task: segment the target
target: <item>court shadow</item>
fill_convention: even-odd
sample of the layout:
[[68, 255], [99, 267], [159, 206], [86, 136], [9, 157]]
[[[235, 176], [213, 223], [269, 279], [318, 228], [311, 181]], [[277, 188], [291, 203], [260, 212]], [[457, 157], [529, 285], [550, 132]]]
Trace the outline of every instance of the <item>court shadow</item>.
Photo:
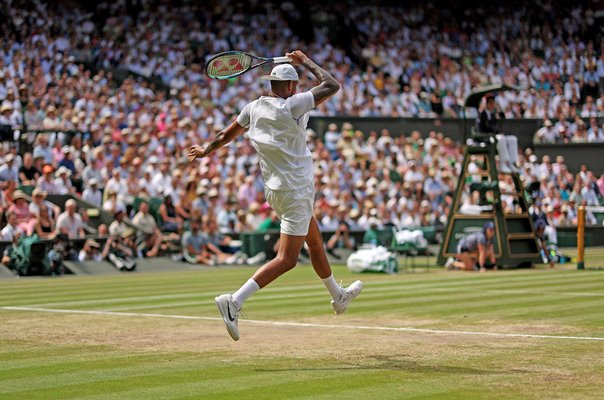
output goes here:
[[428, 364], [423, 364], [413, 360], [404, 358], [383, 356], [375, 356], [366, 358], [366, 361], [359, 360], [358, 365], [351, 365], [316, 367], [294, 366], [287, 368], [261, 368], [254, 370], [258, 372], [277, 372], [300, 371], [332, 371], [355, 370], [373, 370], [402, 371], [420, 373], [435, 373], [455, 374], [484, 375], [526, 373], [527, 371], [517, 369], [511, 370], [492, 370], [448, 365]]

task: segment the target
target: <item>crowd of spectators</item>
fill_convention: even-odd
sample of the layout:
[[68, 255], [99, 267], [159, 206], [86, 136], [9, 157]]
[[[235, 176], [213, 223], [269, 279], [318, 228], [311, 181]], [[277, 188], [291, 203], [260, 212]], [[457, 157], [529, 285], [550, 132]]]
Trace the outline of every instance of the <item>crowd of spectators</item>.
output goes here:
[[[22, 155], [14, 144], [0, 150], [0, 210], [6, 214], [2, 238], [10, 241], [15, 232], [49, 238], [57, 234], [79, 239], [90, 233], [128, 238], [133, 234], [119, 224], [122, 217], [144, 226], [139, 250], [150, 257], [158, 254], [165, 235], [178, 237], [203, 215], [202, 231], [215, 230], [214, 245], [218, 251], [228, 250], [224, 235], [274, 226], [274, 219], [265, 202], [256, 156], [248, 139], [242, 138], [212, 158], [189, 164], [185, 156], [190, 145], [203, 142], [224, 126], [248, 102], [267, 89], [252, 72], [232, 81], [209, 80], [202, 72], [207, 56], [227, 49], [252, 49], [259, 55], [278, 55], [298, 47], [335, 74], [343, 89], [315, 111], [316, 115], [458, 117], [461, 103], [471, 89], [482, 84], [501, 83], [523, 87], [496, 97], [505, 118], [523, 117], [556, 118], [555, 133], [547, 131], [537, 135], [557, 142], [601, 140], [602, 131], [592, 117], [604, 115], [604, 42], [595, 40], [602, 11], [586, 5], [555, 7], [547, 0], [528, 8], [477, 8], [442, 25], [444, 12], [429, 5], [414, 8], [362, 5], [353, 1], [340, 6], [352, 36], [350, 49], [331, 42], [329, 30], [317, 23], [310, 44], [297, 39], [290, 4], [258, 3], [228, 7], [220, 2], [169, 6], [155, 1], [101, 3], [84, 6], [31, 2], [4, 4], [3, 41], [0, 51], [0, 125], [12, 125], [15, 137], [22, 133], [31, 140], [33, 150]], [[423, 140], [418, 132], [393, 138], [388, 131], [360, 132], [349, 123], [330, 127], [328, 132], [309, 132], [308, 141], [316, 162], [316, 215], [323, 230], [338, 230], [344, 220], [350, 229], [367, 229], [373, 225], [406, 228], [445, 224], [460, 167], [462, 147], [441, 133], [432, 132]], [[604, 187], [603, 171], [568, 172], [563, 161], [536, 160], [532, 154], [524, 154], [522, 172], [527, 182], [540, 181], [544, 208], [550, 211], [553, 223], [566, 224], [563, 209], [574, 224], [574, 205], [581, 201], [600, 202]], [[88, 215], [71, 203], [63, 213], [44, 200], [48, 194], [76, 194], [113, 215], [118, 225], [93, 229], [87, 226]], [[139, 199], [161, 199], [157, 218], [148, 218], [147, 204], [134, 207]], [[140, 77], [114, 80], [114, 71], [128, 69]], [[17, 189], [20, 185], [36, 187], [31, 198]], [[208, 262], [208, 253], [195, 251], [190, 257]], [[583, 130], [577, 116], [590, 119], [590, 127]], [[61, 132], [29, 135], [32, 128]], [[300, 90], [309, 87], [311, 80], [303, 73]], [[316, 14], [334, 11], [311, 3]], [[215, 251], [210, 258], [224, 260], [226, 256]], [[530, 24], [540, 15], [541, 24]]]
[[569, 121], [565, 118], [561, 118], [555, 123], [548, 119], [543, 122], [543, 126], [535, 132], [534, 143], [558, 144], [577, 143], [604, 143], [604, 123], [600, 126], [596, 117], [590, 117], [587, 124], [584, 119], [578, 116]]
[[[461, 15], [432, 3], [408, 6], [369, 5], [353, 1], [331, 6], [312, 2], [307, 5], [315, 16], [330, 12], [339, 15], [352, 45], [344, 47], [330, 39], [331, 30], [311, 18], [312, 39], [305, 43], [295, 35], [302, 28], [291, 20], [291, 3], [253, 2], [234, 5], [217, 1], [200, 4], [169, 4], [152, 0], [145, 0], [128, 5], [125, 1], [78, 7], [73, 4], [32, 2], [7, 5], [4, 33], [6, 40], [1, 51], [0, 98], [6, 98], [0, 110], [0, 120], [18, 123], [26, 112], [28, 126], [35, 127], [89, 130], [97, 127], [112, 128], [131, 118], [137, 127], [163, 116], [168, 123], [174, 110], [180, 118], [187, 116], [196, 127], [203, 118], [202, 130], [221, 125], [266, 88], [252, 73], [238, 78], [237, 83], [208, 80], [203, 71], [205, 61], [210, 55], [229, 49], [251, 50], [259, 55], [280, 55], [299, 47], [334, 74], [343, 90], [316, 110], [316, 114], [360, 116], [459, 117], [462, 102], [473, 88], [486, 84], [506, 83], [523, 89], [499, 95], [497, 101], [506, 118], [574, 119], [577, 114], [584, 118], [604, 115], [604, 40], [600, 30], [604, 14], [597, 2], [580, 3], [543, 1], [512, 6], [496, 5], [464, 9]], [[171, 100], [146, 80], [126, 83], [116, 90], [111, 86], [113, 69], [126, 69], [146, 78], [152, 78], [172, 89]], [[101, 71], [96, 75], [82, 69], [79, 62], [87, 62]], [[22, 112], [23, 98], [35, 99]], [[305, 73], [300, 87], [307, 87], [310, 81]], [[140, 111], [141, 104], [156, 105]]]

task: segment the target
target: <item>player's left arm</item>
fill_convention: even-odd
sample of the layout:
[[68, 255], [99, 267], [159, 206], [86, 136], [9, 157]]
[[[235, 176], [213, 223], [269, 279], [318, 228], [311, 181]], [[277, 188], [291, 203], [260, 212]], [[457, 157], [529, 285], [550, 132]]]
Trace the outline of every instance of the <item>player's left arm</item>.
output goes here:
[[483, 268], [485, 264], [486, 260], [487, 253], [487, 249], [484, 244], [478, 244], [478, 263], [481, 269], [482, 268]]
[[489, 246], [489, 253], [490, 261], [492, 265], [496, 265], [496, 259], [494, 249], [494, 245], [491, 243]]
[[229, 126], [218, 133], [214, 140], [207, 144], [202, 146], [198, 145], [191, 146], [188, 156], [190, 162], [198, 158], [203, 158], [208, 156], [229, 143], [244, 132], [246, 128], [240, 125], [237, 121], [233, 121]]

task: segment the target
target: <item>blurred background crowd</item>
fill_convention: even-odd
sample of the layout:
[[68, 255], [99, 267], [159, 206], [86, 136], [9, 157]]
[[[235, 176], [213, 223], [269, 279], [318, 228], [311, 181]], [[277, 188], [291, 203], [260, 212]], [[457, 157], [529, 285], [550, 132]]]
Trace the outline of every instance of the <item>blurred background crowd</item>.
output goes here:
[[[78, 238], [86, 235], [86, 213], [62, 211], [44, 201], [48, 194], [74, 194], [114, 215], [134, 219], [142, 198], [152, 204], [157, 230], [180, 235], [191, 220], [203, 219], [201, 230], [218, 232], [216, 242], [224, 244], [221, 235], [275, 227], [276, 222], [265, 202], [256, 156], [247, 138], [242, 138], [212, 157], [189, 165], [185, 156], [189, 146], [207, 141], [248, 103], [269, 89], [253, 72], [231, 81], [209, 80], [203, 71], [206, 58], [220, 51], [243, 48], [261, 56], [281, 55], [298, 47], [335, 75], [343, 90], [312, 112], [318, 115], [425, 117], [459, 117], [464, 98], [476, 86], [501, 83], [522, 88], [496, 96], [497, 105], [505, 118], [541, 118], [544, 126], [535, 133], [537, 143], [604, 142], [604, 134], [595, 117], [604, 117], [604, 42], [601, 31], [604, 10], [598, 2], [564, 3], [541, 1], [529, 6], [520, 1], [516, 6], [483, 5], [459, 11], [439, 7], [438, 2], [409, 6], [347, 2], [329, 5], [311, 1], [304, 9], [295, 2], [245, 2], [227, 5], [217, 1], [197, 3], [144, 0], [91, 3], [12, 1], [2, 4], [2, 44], [0, 48], [0, 125], [12, 126], [11, 135], [27, 134], [33, 149], [25, 154], [10, 140], [0, 150], [0, 210], [4, 214], [2, 238], [10, 241], [12, 231], [51, 236], [57, 231]], [[343, 220], [350, 229], [368, 229], [371, 225], [404, 228], [445, 225], [463, 156], [463, 146], [447, 137], [447, 132], [362, 132], [347, 123], [329, 126], [327, 132], [308, 132], [308, 143], [316, 163], [316, 215], [324, 230], [337, 230]], [[537, 158], [529, 149], [521, 154], [521, 173], [526, 184], [538, 182], [540, 202], [552, 225], [567, 226], [576, 223], [576, 204], [601, 204], [604, 191], [604, 171], [569, 171], [563, 159]], [[301, 91], [313, 84], [309, 76], [302, 75]], [[36, 188], [29, 195], [17, 189], [20, 185]], [[115, 75], [125, 69], [132, 73], [123, 80]], [[158, 253], [154, 241], [150, 239], [148, 251]], [[60, 133], [29, 134], [37, 129]], [[148, 232], [156, 232], [151, 221], [147, 221]]]

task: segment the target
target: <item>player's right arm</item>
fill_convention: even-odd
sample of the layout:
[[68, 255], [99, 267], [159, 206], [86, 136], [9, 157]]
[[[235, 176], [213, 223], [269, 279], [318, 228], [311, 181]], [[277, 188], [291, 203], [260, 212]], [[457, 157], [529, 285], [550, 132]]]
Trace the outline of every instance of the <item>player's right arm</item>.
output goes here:
[[291, 57], [293, 65], [299, 65], [303, 66], [312, 72], [315, 77], [319, 80], [320, 84], [310, 89], [314, 97], [315, 106], [320, 104], [340, 90], [340, 85], [331, 74], [320, 67], [306, 56], [303, 52], [297, 50], [291, 53], [287, 53], [286, 56]]
[[219, 132], [213, 141], [203, 146], [197, 145], [191, 146], [188, 156], [190, 162], [198, 158], [207, 157], [220, 148], [229, 143], [244, 132], [246, 128], [240, 125], [237, 121], [233, 121], [228, 127]]

